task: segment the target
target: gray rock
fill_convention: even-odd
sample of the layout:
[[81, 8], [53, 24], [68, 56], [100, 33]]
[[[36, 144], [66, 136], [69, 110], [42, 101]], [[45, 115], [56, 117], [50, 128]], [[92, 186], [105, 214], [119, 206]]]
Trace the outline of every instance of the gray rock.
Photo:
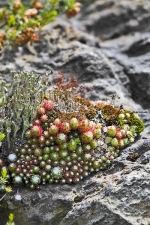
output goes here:
[[143, 32], [144, 31], [149, 31], [150, 29], [150, 15], [149, 11], [150, 7], [150, 2], [147, 0], [140, 1], [138, 0], [120, 0], [122, 1], [116, 0], [108, 0], [107, 2], [104, 0], [100, 1], [96, 0], [89, 4], [87, 2], [87, 5], [83, 11], [83, 13], [80, 13], [78, 17], [80, 21], [82, 21], [84, 28], [85, 29], [89, 32], [93, 33], [101, 39], [103, 40], [118, 37], [124, 34], [126, 34], [137, 31]]
[[[149, 69], [150, 63], [150, 47], [149, 43], [150, 35], [150, 4], [148, 0], [138, 1], [139, 0], [125, 1], [126, 0], [117, 1], [113, 0], [103, 1], [92, 1], [92, 4], [86, 3], [81, 12], [77, 17], [69, 22], [62, 17], [44, 28], [41, 34], [41, 41], [36, 43], [32, 46], [28, 45], [24, 47], [15, 48], [5, 54], [1, 62], [0, 75], [9, 81], [9, 74], [11, 70], [35, 70], [42, 74], [48, 70], [52, 70], [54, 75], [58, 71], [64, 72], [67, 76], [76, 75], [80, 84], [85, 85], [87, 90], [84, 95], [92, 100], [107, 99], [111, 100], [111, 95], [116, 94], [115, 106], [122, 104], [126, 107], [138, 113], [141, 117], [146, 125], [146, 129], [134, 143], [121, 151], [119, 157], [115, 159], [107, 169], [92, 175], [81, 181], [75, 185], [63, 185], [51, 184], [43, 186], [42, 190], [32, 191], [24, 187], [13, 186], [13, 192], [7, 195], [0, 203], [0, 224], [5, 225], [9, 213], [14, 213], [16, 225], [106, 225], [150, 225], [150, 190], [149, 186], [150, 176], [150, 80], [150, 73]], [[22, 194], [22, 202], [14, 201], [14, 195], [17, 190]], [[93, 91], [89, 91], [91, 86], [95, 87]]]
[[[17, 52], [11, 51], [9, 53], [9, 58], [7, 53], [4, 55], [3, 62], [1, 69], [1, 74], [8, 80], [9, 74], [11, 70], [35, 70], [42, 74], [48, 70], [52, 70], [54, 75], [59, 71], [64, 73], [68, 76], [75, 75], [81, 85], [87, 87], [90, 91], [90, 86], [95, 89], [91, 92], [86, 92], [85, 96], [92, 100], [106, 99], [111, 100], [111, 95], [114, 94], [117, 96], [115, 101], [118, 106], [123, 102], [126, 107], [137, 110], [142, 108], [140, 105], [135, 103], [131, 98], [131, 90], [127, 89], [123, 84], [114, 66], [112, 61], [106, 56], [105, 49], [100, 48], [99, 45], [100, 44], [96, 38], [81, 31], [78, 31], [74, 26], [74, 28], [67, 22], [63, 22], [59, 20], [46, 26], [43, 30], [41, 36], [41, 43], [36, 43], [32, 46], [28, 45], [24, 48], [20, 47]], [[126, 81], [129, 78], [126, 76]], [[12, 55], [15, 54], [15, 57]]]

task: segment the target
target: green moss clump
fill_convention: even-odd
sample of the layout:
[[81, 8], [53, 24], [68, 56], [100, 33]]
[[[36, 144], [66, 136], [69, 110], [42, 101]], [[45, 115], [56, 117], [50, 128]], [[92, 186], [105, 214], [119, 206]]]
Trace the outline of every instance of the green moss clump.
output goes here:
[[[124, 124], [129, 124], [129, 126], [135, 126], [135, 131], [138, 135], [139, 134], [145, 129], [145, 126], [143, 122], [139, 117], [138, 115], [129, 110], [123, 110], [119, 113], [121, 114], [118, 114], [118, 122], [119, 126], [122, 126]], [[119, 115], [124, 115], [124, 118], [120, 118], [122, 117]]]

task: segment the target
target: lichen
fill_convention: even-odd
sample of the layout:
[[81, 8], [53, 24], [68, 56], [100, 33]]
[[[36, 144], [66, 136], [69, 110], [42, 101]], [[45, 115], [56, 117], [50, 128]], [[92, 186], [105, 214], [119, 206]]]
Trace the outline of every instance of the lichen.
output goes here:
[[12, 150], [16, 141], [17, 140], [22, 141], [25, 133], [33, 119], [36, 115], [36, 108], [44, 98], [44, 94], [47, 87], [48, 81], [48, 74], [43, 75], [39, 74], [34, 71], [32, 72], [21, 71], [15, 72], [15, 71], [11, 73], [11, 81], [12, 82], [8, 83], [0, 77], [0, 132], [5, 133], [6, 137], [4, 140], [5, 144], [5, 148], [3, 148], [3, 152]]

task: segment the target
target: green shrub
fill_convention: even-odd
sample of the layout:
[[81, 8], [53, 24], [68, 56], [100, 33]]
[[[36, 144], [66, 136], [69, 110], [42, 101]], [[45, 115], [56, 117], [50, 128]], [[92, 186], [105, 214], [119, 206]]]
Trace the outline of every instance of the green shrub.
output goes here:
[[28, 42], [38, 41], [39, 39], [38, 31], [45, 25], [49, 23], [54, 20], [56, 16], [63, 12], [65, 13], [68, 18], [75, 15], [79, 12], [81, 4], [77, 2], [76, 4], [74, 0], [42, 0], [44, 1], [36, 0], [25, 1], [17, 0], [9, 0], [5, 6], [0, 8], [0, 50], [3, 51], [6, 47], [16, 45], [22, 45]]

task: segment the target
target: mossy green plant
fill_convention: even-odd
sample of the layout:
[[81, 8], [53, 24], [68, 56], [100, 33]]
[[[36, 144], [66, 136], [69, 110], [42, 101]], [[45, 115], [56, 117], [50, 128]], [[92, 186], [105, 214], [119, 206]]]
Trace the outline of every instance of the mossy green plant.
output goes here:
[[[139, 117], [138, 115], [129, 110], [124, 110], [118, 115], [118, 119], [117, 117], [119, 125], [122, 126], [124, 124], [129, 124], [130, 126], [134, 126], [134, 132], [138, 134], [139, 134], [144, 130], [145, 126], [143, 122]], [[120, 116], [120, 115], [124, 115], [122, 119]]]

